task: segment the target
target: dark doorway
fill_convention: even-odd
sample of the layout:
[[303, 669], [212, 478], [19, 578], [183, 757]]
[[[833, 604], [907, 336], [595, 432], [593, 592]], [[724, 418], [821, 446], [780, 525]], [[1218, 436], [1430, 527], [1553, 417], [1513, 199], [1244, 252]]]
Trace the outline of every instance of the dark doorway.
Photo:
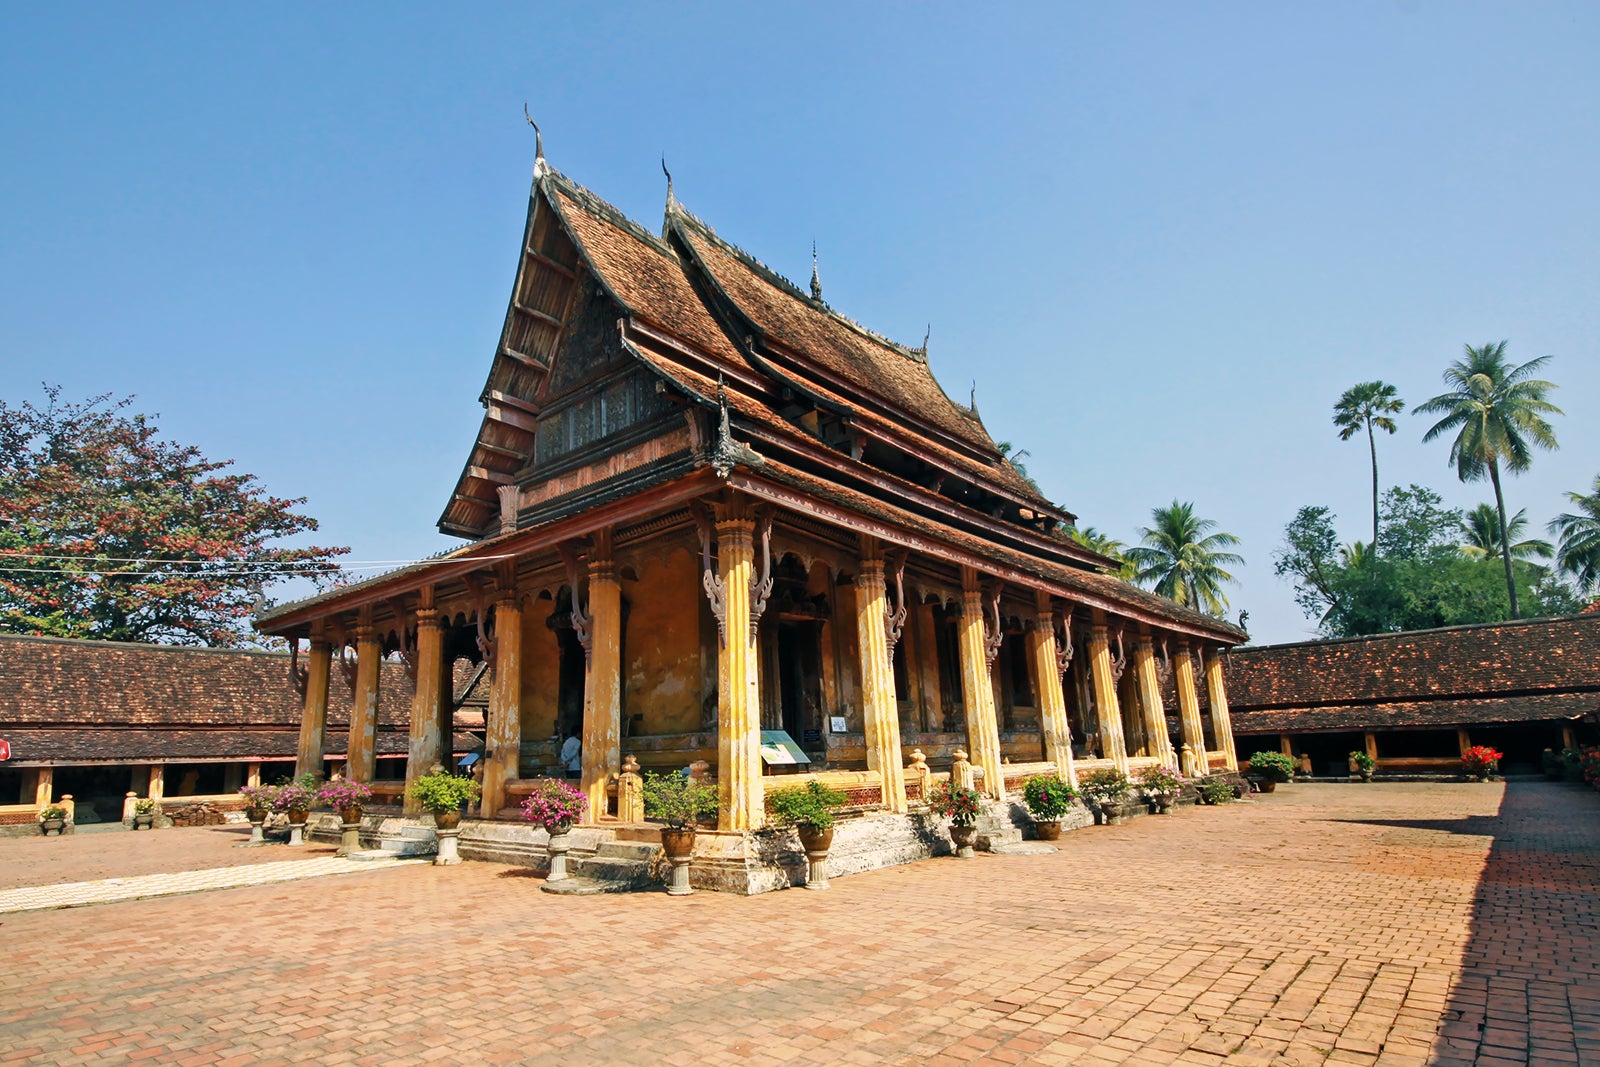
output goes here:
[[817, 624], [809, 622], [780, 622], [777, 628], [777, 650], [782, 728], [809, 754], [825, 751], [821, 727], [821, 667], [820, 632]]
[[1559, 722], [1528, 722], [1496, 726], [1468, 726], [1470, 744], [1489, 746], [1503, 753], [1504, 757], [1500, 764], [1501, 774], [1536, 774], [1541, 772], [1543, 751], [1547, 748], [1558, 754], [1564, 746], [1563, 724]]
[[[1346, 777], [1349, 773], [1349, 752], [1365, 750], [1364, 734], [1360, 732], [1341, 732], [1336, 733], [1295, 735], [1291, 742], [1295, 757], [1304, 754], [1310, 756], [1313, 775], [1321, 777]], [[1270, 742], [1273, 738], [1261, 738], [1256, 740]], [[1247, 755], [1242, 749], [1239, 753], [1242, 759]]]

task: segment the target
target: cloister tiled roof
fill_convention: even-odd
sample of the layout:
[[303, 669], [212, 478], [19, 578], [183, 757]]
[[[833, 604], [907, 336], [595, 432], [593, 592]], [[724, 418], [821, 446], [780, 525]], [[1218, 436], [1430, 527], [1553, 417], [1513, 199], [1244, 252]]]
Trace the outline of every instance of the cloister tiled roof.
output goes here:
[[1228, 656], [1226, 674], [1233, 725], [1237, 732], [1282, 732], [1527, 721], [1571, 718], [1600, 711], [1600, 615], [1575, 616], [1467, 626], [1357, 638], [1237, 649]]

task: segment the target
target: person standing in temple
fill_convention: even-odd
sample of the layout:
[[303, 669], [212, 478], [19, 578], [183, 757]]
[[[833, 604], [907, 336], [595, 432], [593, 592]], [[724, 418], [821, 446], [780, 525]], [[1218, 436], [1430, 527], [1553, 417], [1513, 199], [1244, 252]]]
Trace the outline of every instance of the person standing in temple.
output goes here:
[[576, 732], [567, 737], [562, 745], [559, 758], [566, 777], [570, 779], [580, 778], [581, 772], [581, 739]]

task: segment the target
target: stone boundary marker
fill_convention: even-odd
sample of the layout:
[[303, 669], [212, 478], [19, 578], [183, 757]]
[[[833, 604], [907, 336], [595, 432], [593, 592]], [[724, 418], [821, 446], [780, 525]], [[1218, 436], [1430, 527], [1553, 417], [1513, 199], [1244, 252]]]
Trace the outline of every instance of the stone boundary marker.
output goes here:
[[315, 859], [278, 861], [250, 866], [187, 871], [30, 887], [0, 891], [0, 914], [77, 907], [106, 903], [286, 882], [308, 878], [348, 874], [385, 869], [396, 866], [431, 862], [430, 858], [416, 859], [400, 858], [355, 862], [339, 857], [324, 857]]

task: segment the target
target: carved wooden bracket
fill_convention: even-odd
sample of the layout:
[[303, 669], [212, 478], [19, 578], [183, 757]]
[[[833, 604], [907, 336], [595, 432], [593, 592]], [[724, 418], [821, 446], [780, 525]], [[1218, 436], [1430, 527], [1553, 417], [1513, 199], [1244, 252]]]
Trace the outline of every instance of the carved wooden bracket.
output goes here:
[[887, 646], [891, 671], [896, 647], [902, 635], [908, 612], [904, 589], [904, 574], [906, 563], [906, 555], [904, 551], [894, 550], [885, 553], [886, 575], [891, 578], [894, 590], [893, 607], [886, 601], [884, 609]]
[[289, 682], [292, 690], [303, 699], [306, 693], [308, 682], [308, 668], [301, 667], [298, 660], [299, 638], [289, 638], [290, 653], [289, 672]]
[[488, 592], [486, 580], [481, 575], [467, 575], [464, 580], [471, 594], [476, 618], [476, 642], [483, 664], [487, 666], [493, 677], [496, 665], [496, 639], [487, 632]]
[[1056, 664], [1059, 675], [1064, 680], [1070, 669], [1074, 653], [1071, 622], [1073, 609], [1070, 603], [1063, 608], [1061, 625], [1056, 634]]
[[587, 582], [586, 571], [580, 549], [586, 547], [581, 541], [567, 541], [557, 546], [567, 574], [571, 604], [570, 619], [574, 633], [585, 654], [586, 663], [590, 662], [592, 655], [591, 617], [587, 611]]
[[750, 581], [750, 611], [749, 629], [751, 642], [756, 641], [760, 622], [774, 585], [771, 556], [771, 542], [774, 513], [770, 507], [763, 507], [756, 515], [755, 543], [759, 548], [761, 563], [759, 575], [753, 565]]
[[1001, 596], [1001, 586], [997, 583], [986, 585], [983, 591], [985, 596], [987, 613], [985, 620], [985, 631], [984, 638], [986, 665], [991, 672], [1003, 641], [1004, 635], [999, 610], [999, 603]]
[[1112, 659], [1111, 666], [1114, 681], [1120, 682], [1126, 668], [1127, 658], [1124, 642], [1124, 631], [1120, 627], [1116, 633], [1117, 655]]
[[339, 646], [338, 664], [342, 675], [353, 697], [357, 678], [357, 664], [351, 661], [348, 655], [349, 645], [342, 641]]
[[711, 548], [716, 543], [713, 519], [708, 506], [701, 502], [695, 502], [691, 507], [691, 512], [697, 527], [701, 545], [702, 585], [718, 627], [719, 647], [726, 647], [726, 601], [724, 585], [717, 571]]
[[1171, 677], [1173, 666], [1166, 638], [1160, 642], [1161, 657], [1158, 667], [1158, 676], [1164, 682]]
[[395, 618], [398, 646], [397, 650], [403, 662], [406, 676], [415, 684], [417, 674], [417, 647], [415, 633], [409, 630], [407, 623], [409, 614], [402, 599], [395, 598], [388, 601], [388, 605]]

